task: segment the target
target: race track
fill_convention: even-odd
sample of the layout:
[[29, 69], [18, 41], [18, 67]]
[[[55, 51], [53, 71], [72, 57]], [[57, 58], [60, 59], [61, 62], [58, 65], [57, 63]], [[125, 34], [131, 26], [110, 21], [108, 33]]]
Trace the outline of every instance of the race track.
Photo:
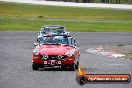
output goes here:
[[[75, 79], [76, 73], [75, 71], [61, 71], [55, 68], [45, 69], [44, 69], [37, 71], [33, 71], [31, 67], [31, 57], [32, 51], [34, 48], [33, 43], [36, 41], [37, 33], [33, 32], [0, 32], [0, 88], [132, 88], [132, 83], [128, 84], [87, 84], [83, 86], [78, 85]], [[92, 54], [86, 52], [87, 49], [103, 45], [117, 45], [121, 44], [123, 45], [128, 44], [132, 44], [132, 33], [71, 33], [71, 35], [75, 37], [77, 42], [80, 47], [81, 53], [80, 64], [81, 64], [87, 68], [87, 72], [90, 73], [104, 73], [102, 74], [109, 73], [117, 73], [122, 74], [124, 73], [132, 75], [132, 60], [127, 59], [111, 58], [106, 57]]]

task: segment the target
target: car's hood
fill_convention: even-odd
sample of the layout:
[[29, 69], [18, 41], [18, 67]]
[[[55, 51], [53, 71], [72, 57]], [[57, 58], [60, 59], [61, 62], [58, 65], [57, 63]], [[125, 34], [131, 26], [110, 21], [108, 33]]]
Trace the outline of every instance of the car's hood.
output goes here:
[[57, 55], [65, 55], [68, 51], [72, 49], [72, 48], [68, 46], [58, 45], [41, 45], [39, 49], [40, 54], [44, 54]]

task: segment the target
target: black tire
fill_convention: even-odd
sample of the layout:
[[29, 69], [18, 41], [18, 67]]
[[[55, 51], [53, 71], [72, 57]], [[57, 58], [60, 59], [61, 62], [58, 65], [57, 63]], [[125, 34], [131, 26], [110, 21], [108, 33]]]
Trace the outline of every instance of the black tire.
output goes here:
[[34, 70], [38, 70], [39, 68], [39, 66], [33, 63], [32, 66], [33, 71]]
[[68, 70], [67, 69], [67, 66], [61, 66], [61, 70], [64, 71]]
[[70, 66], [69, 70], [71, 71], [75, 71], [75, 63], [74, 63]]
[[78, 69], [79, 64], [79, 60], [75, 66], [75, 69]]

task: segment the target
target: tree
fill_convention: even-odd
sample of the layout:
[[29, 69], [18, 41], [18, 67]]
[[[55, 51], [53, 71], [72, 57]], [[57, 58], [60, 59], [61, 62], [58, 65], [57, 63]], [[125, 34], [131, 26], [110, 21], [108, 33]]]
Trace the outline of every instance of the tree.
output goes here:
[[105, 0], [101, 0], [102, 3], [105, 3]]

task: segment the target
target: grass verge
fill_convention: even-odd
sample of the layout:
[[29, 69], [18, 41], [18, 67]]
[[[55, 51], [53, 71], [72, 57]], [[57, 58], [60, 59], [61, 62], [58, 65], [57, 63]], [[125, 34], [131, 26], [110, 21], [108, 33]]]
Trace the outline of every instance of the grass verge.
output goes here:
[[90, 8], [64, 7], [50, 6], [38, 5], [24, 4], [12, 3], [0, 2], [0, 31], [36, 31], [40, 30], [40, 27], [44, 25], [56, 25], [63, 25], [67, 27], [68, 29], [68, 31], [81, 32], [132, 32], [132, 10], [122, 10], [104, 9]]

